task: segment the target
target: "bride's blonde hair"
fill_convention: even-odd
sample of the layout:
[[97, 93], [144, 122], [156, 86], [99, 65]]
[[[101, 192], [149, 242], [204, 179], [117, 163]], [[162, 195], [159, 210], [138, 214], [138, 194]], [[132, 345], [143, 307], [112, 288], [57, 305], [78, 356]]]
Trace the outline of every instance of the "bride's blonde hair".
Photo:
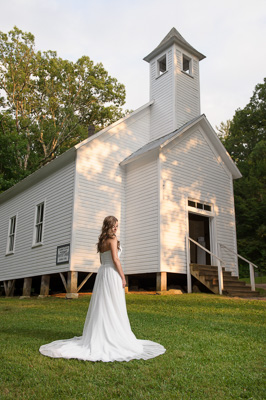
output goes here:
[[[98, 239], [99, 239], [97, 245], [97, 252], [101, 252], [104, 243], [108, 238], [112, 238], [116, 236], [112, 230], [113, 226], [115, 225], [118, 220], [116, 217], [112, 216], [107, 216], [104, 220], [103, 222], [102, 229], [101, 233]], [[120, 249], [120, 241], [118, 241], [117, 244], [117, 248]]]

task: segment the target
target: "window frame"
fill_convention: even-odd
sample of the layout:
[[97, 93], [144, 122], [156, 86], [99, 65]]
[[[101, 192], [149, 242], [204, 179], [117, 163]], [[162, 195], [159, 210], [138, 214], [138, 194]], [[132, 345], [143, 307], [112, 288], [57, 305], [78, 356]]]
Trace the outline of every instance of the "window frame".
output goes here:
[[[15, 252], [16, 234], [17, 230], [17, 226], [18, 214], [16, 214], [9, 218], [8, 229], [7, 241], [6, 250], [6, 255], [14, 254]], [[11, 234], [12, 220], [15, 218], [14, 232], [12, 233]], [[13, 238], [13, 245], [12, 250], [10, 250], [11, 238], [12, 236]]]
[[[32, 247], [35, 247], [42, 246], [44, 242], [44, 235], [45, 217], [46, 199], [42, 201], [37, 203], [35, 206], [34, 226], [33, 231], [33, 236]], [[38, 214], [38, 207], [40, 206], [43, 205], [42, 217], [42, 221], [37, 222]], [[36, 241], [38, 232], [39, 226], [42, 226], [41, 231], [41, 241]]]
[[[156, 67], [157, 65], [157, 78], [165, 74], [168, 70], [168, 64], [167, 53], [164, 54], [160, 57], [157, 59]], [[160, 69], [159, 67], [160, 63], [165, 57], [165, 63], [166, 67], [165, 71], [160, 73]]]
[[[211, 203], [204, 200], [203, 201], [198, 199], [188, 198], [187, 199], [187, 207], [190, 212], [198, 213], [208, 215], [214, 215], [214, 204]], [[190, 204], [190, 203], [194, 203], [195, 205]]]
[[[192, 77], [193, 77], [193, 62], [192, 57], [190, 57], [184, 53], [182, 53], [182, 72]], [[185, 60], [189, 62], [189, 70], [184, 70], [184, 57], [185, 59]]]

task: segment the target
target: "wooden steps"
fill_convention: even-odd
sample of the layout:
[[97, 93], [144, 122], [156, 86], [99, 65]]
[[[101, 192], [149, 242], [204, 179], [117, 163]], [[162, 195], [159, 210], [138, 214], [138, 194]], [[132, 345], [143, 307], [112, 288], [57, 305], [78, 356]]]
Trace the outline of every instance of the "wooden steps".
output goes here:
[[[232, 276], [231, 272], [227, 271], [223, 267], [223, 280], [224, 284], [223, 295], [235, 297], [258, 297], [258, 291], [252, 291], [250, 287], [245, 284], [247, 283], [240, 281], [236, 276]], [[216, 266], [195, 264], [190, 264], [191, 274], [204, 285], [215, 294], [219, 294], [218, 275], [218, 267]]]

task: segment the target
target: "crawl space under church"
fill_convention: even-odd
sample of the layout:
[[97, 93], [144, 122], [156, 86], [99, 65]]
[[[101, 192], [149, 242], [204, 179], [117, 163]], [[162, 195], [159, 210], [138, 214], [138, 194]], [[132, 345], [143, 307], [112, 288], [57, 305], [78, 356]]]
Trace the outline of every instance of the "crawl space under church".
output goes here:
[[127, 291], [148, 290], [162, 293], [171, 290], [186, 293], [203, 289], [210, 293], [234, 295], [244, 293], [252, 296], [252, 291], [238, 280], [238, 269], [233, 180], [241, 178], [241, 174], [224, 147], [200, 107], [200, 81], [199, 64], [206, 57], [186, 41], [174, 27], [152, 52], [144, 58], [150, 69], [150, 101], [133, 112], [102, 130], [90, 136], [0, 195], [0, 281], [2, 295], [9, 296], [19, 294], [22, 298], [34, 295], [44, 297], [59, 289], [68, 298], [76, 298], [92, 284], [100, 264], [96, 247], [103, 220], [108, 215], [115, 215], [119, 221], [118, 237], [122, 247], [121, 262], [127, 281]]

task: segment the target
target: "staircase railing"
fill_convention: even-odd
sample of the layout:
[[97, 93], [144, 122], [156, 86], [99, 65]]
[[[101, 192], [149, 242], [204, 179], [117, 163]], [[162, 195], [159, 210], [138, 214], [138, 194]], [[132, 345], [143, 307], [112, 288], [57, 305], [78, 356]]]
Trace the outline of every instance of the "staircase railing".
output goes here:
[[187, 291], [188, 293], [192, 293], [191, 277], [190, 264], [190, 242], [194, 243], [196, 245], [203, 250], [211, 255], [217, 260], [218, 274], [219, 294], [222, 295], [222, 292], [224, 288], [223, 279], [223, 275], [222, 266], [226, 263], [219, 257], [193, 239], [187, 235], [186, 238], [187, 259]]
[[218, 245], [221, 247], [225, 248], [226, 250], [230, 252], [236, 256], [249, 264], [250, 278], [251, 290], [254, 291], [255, 291], [255, 282], [254, 267], [257, 268], [259, 267], [253, 263], [240, 255], [229, 248], [223, 244], [219, 243]]

